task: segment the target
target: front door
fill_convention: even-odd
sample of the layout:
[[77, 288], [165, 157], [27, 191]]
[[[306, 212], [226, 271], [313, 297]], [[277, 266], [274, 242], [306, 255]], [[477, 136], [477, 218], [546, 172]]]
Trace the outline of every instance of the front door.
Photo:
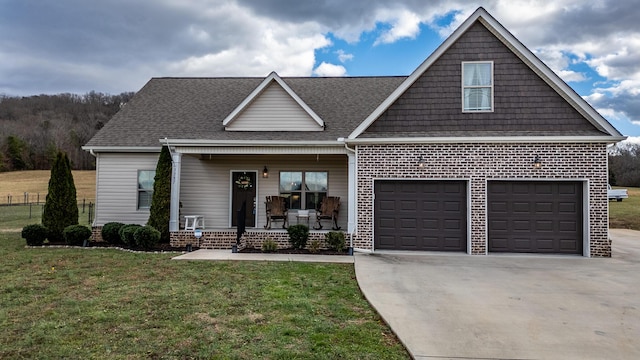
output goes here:
[[241, 172], [232, 172], [231, 182], [232, 190], [232, 199], [231, 203], [232, 223], [233, 227], [237, 226], [238, 210], [242, 209], [243, 203], [246, 204], [245, 209], [245, 227], [255, 227], [255, 217], [256, 183], [256, 172], [243, 171]]

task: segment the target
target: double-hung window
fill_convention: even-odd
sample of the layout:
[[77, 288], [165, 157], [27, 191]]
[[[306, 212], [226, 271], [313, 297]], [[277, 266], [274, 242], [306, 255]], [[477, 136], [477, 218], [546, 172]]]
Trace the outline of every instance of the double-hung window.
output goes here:
[[464, 112], [488, 112], [493, 111], [493, 62], [462, 62], [462, 94], [463, 102], [462, 106]]
[[148, 209], [150, 208], [153, 191], [154, 182], [155, 174], [155, 170], [139, 170], [138, 172], [137, 201], [137, 209]]
[[281, 196], [287, 198], [287, 205], [289, 209], [318, 209], [322, 200], [327, 195], [328, 185], [328, 172], [324, 171], [284, 171], [280, 173], [280, 181], [279, 192]]

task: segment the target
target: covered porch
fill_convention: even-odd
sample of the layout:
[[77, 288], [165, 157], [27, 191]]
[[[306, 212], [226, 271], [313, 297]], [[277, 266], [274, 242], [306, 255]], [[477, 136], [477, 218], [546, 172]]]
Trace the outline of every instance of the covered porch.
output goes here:
[[[334, 227], [330, 220], [321, 221], [322, 229], [315, 230], [319, 206], [325, 196], [340, 198], [339, 212], [336, 219], [337, 224], [347, 237], [355, 231], [355, 154], [342, 144], [309, 144], [294, 146], [186, 146], [178, 141], [168, 141], [171, 151], [173, 164], [172, 171], [170, 215], [171, 245], [178, 247], [190, 245], [211, 249], [229, 249], [236, 244], [238, 220], [238, 211], [244, 207], [245, 233], [241, 240], [240, 247], [249, 246], [259, 248], [266, 239], [274, 240], [281, 247], [289, 247], [288, 236], [282, 219], [275, 220], [268, 226], [266, 198], [273, 196], [283, 197], [286, 201], [288, 226], [299, 223], [310, 226], [309, 241], [317, 240], [324, 245], [324, 235]], [[196, 240], [193, 227], [185, 228], [185, 217], [198, 216], [202, 222], [197, 227], [202, 236]]]

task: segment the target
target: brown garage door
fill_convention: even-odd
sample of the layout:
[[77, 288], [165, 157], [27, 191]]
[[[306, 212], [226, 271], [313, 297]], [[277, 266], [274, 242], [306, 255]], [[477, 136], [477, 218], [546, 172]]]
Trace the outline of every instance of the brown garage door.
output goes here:
[[438, 251], [465, 251], [467, 242], [467, 210], [466, 181], [443, 181], [385, 180], [375, 182], [374, 221], [374, 243], [375, 249]]
[[513, 181], [489, 181], [488, 186], [488, 221], [489, 251], [496, 252], [582, 254], [583, 220], [583, 188], [581, 182]]

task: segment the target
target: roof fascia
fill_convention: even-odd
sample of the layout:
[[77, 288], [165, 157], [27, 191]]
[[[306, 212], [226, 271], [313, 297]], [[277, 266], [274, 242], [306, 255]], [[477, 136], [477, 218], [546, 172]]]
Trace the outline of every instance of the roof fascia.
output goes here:
[[324, 127], [324, 121], [300, 98], [281, 78], [275, 71], [269, 74], [234, 110], [223, 120], [223, 126], [226, 126], [236, 119], [238, 115], [252, 103], [274, 80], [277, 83], [284, 89], [287, 94], [293, 98], [296, 103], [304, 109], [307, 113], [320, 127]]
[[152, 153], [161, 151], [162, 146], [152, 147], [147, 147], [125, 146], [81, 146], [82, 150], [92, 152], [109, 152], [132, 153]]
[[385, 111], [438, 59], [478, 20], [506, 44], [519, 57], [533, 69], [546, 82], [568, 101], [589, 121], [596, 126], [603, 129], [615, 138], [624, 136], [604, 118], [556, 74], [538, 58], [483, 8], [479, 7], [476, 11], [459, 26], [424, 62], [349, 135], [348, 139], [354, 139], [359, 136]]
[[488, 137], [430, 137], [400, 138], [367, 138], [347, 139], [345, 143], [354, 145], [375, 144], [406, 144], [429, 143], [556, 143], [560, 142], [565, 143], [616, 143], [626, 139], [626, 136], [522, 136], [518, 137], [514, 136], [490, 136]]
[[170, 143], [172, 147], [179, 146], [236, 146], [240, 147], [269, 146], [304, 146], [308, 147], [319, 146], [344, 146], [344, 141], [337, 140], [333, 141], [317, 141], [297, 140], [293, 141], [287, 140], [218, 140], [192, 139], [158, 139], [162, 144]]

